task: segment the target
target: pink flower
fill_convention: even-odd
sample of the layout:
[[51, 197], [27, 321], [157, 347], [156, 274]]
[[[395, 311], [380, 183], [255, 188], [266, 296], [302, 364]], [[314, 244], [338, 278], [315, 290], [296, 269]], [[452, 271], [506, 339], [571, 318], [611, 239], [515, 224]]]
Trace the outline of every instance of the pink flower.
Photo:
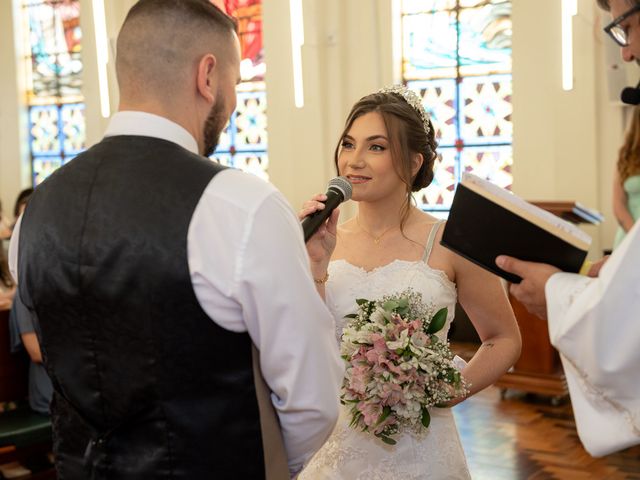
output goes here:
[[416, 331], [412, 336], [411, 338], [411, 342], [417, 347], [423, 348], [427, 345], [429, 341], [429, 337], [424, 332], [420, 331]]
[[390, 383], [386, 383], [382, 385], [381, 393], [379, 395], [385, 405], [391, 406], [403, 401], [404, 401], [404, 397], [402, 388], [397, 384]]
[[410, 324], [410, 333], [419, 332], [421, 332], [422, 328], [422, 321], [418, 319], [413, 321]]
[[384, 432], [386, 428], [397, 423], [396, 419], [393, 415], [389, 415], [385, 420], [378, 425], [376, 427], [373, 431], [374, 434], [379, 434]]
[[369, 427], [373, 427], [378, 421], [383, 412], [383, 408], [381, 404], [372, 402], [371, 401], [367, 402], [361, 401], [363, 402], [359, 402], [357, 407], [359, 411], [363, 414], [364, 418], [364, 423]]
[[355, 365], [351, 370], [351, 378], [349, 384], [349, 388], [354, 392], [358, 394], [364, 394], [366, 391], [366, 387], [371, 373], [371, 369], [367, 366], [359, 365]]

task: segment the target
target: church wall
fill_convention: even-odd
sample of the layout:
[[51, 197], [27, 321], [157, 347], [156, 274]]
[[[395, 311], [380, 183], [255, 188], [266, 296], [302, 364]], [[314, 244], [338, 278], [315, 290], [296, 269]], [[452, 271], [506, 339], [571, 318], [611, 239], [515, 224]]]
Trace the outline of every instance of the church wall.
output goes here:
[[[561, 57], [560, 2], [556, 0], [513, 0], [514, 152], [514, 191], [529, 200], [576, 200], [602, 211], [609, 217], [603, 226], [586, 228], [594, 238], [593, 256], [611, 244], [615, 227], [611, 209], [611, 181], [617, 148], [622, 140], [625, 109], [609, 100], [604, 65], [604, 42], [608, 41], [601, 32], [599, 13], [592, 0], [579, 0], [579, 14], [574, 19], [574, 90], [565, 93], [561, 87]], [[312, 194], [324, 190], [328, 180], [334, 176], [333, 151], [349, 109], [361, 96], [398, 80], [397, 65], [394, 61], [392, 20], [393, 0], [303, 0], [305, 41], [302, 51], [304, 74], [305, 105], [301, 109], [294, 106], [289, 10], [289, 0], [269, 0], [264, 2], [264, 35], [267, 76], [270, 178], [296, 209]], [[0, 133], [0, 198], [8, 211], [18, 191], [29, 183], [25, 108], [21, 105], [19, 69], [14, 49], [11, 2], [0, 2]], [[82, 0], [85, 68], [84, 79], [87, 108], [87, 140], [90, 145], [99, 140], [107, 123], [100, 112], [91, 0]], [[111, 111], [117, 109], [117, 93], [113, 60], [117, 32], [133, 0], [110, 0], [105, 3], [110, 55], [109, 70]], [[354, 212], [353, 205], [343, 209], [346, 217]], [[631, 70], [629, 84], [635, 83], [636, 73]]]

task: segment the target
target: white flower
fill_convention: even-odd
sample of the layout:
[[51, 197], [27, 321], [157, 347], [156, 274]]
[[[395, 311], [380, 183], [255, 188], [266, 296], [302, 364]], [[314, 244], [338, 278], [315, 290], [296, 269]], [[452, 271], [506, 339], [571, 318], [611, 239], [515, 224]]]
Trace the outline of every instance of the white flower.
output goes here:
[[409, 400], [404, 404], [400, 403], [392, 407], [396, 413], [398, 417], [404, 418], [411, 421], [415, 421], [421, 418], [422, 409], [420, 403], [413, 400]]
[[381, 307], [379, 307], [371, 314], [370, 319], [370, 321], [375, 324], [382, 326], [385, 324], [385, 320], [384, 311]]
[[405, 349], [409, 343], [410, 338], [408, 336], [408, 330], [403, 330], [400, 335], [399, 339], [395, 341], [387, 341], [386, 344], [388, 349], [393, 350], [401, 349]]
[[416, 370], [419, 366], [418, 358], [412, 357], [410, 359], [406, 361], [401, 363], [399, 366], [399, 368], [405, 371], [411, 370], [411, 369], [415, 368]]

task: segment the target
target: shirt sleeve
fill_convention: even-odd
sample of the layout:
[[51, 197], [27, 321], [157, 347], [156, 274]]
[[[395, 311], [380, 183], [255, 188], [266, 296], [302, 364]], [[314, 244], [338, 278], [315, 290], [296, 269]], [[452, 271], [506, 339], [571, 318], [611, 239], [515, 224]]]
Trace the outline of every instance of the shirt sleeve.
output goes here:
[[568, 383], [579, 435], [585, 447], [592, 455], [599, 456], [640, 442], [640, 423], [633, 412], [640, 411], [640, 382], [635, 381], [640, 360], [640, 333], [637, 316], [640, 311], [640, 230], [637, 224], [603, 267], [598, 278], [589, 278], [573, 274], [560, 273], [552, 276], [546, 286], [550, 338], [553, 345], [560, 351]]
[[[196, 295], [204, 310], [222, 327], [236, 331], [247, 331], [260, 352], [260, 360], [263, 376], [272, 393], [272, 403], [278, 415], [291, 471], [298, 471], [321, 446], [331, 433], [337, 419], [339, 390], [343, 369], [334, 335], [334, 321], [316, 290], [312, 280], [300, 225], [291, 208], [280, 193], [257, 178], [249, 180], [249, 188], [243, 188], [238, 172], [222, 172], [215, 177], [194, 213], [189, 232], [189, 265]], [[235, 199], [244, 192], [244, 201]], [[206, 239], [206, 231], [213, 234]]]

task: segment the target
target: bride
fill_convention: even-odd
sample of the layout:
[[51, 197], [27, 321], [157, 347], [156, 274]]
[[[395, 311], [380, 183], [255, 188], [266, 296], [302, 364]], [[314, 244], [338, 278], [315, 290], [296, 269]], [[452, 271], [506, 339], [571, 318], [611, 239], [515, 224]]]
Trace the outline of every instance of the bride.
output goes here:
[[[482, 341], [482, 346], [461, 373], [470, 385], [469, 396], [495, 382], [518, 358], [521, 346], [519, 331], [505, 292], [498, 278], [441, 246], [442, 222], [415, 207], [412, 202], [412, 193], [426, 187], [432, 181], [436, 149], [434, 129], [416, 94], [402, 86], [395, 86], [364, 97], [353, 106], [335, 153], [335, 162], [339, 174], [348, 178], [353, 186], [352, 199], [358, 203], [357, 216], [339, 226], [337, 209], [307, 244], [312, 270], [317, 287], [336, 319], [339, 340], [346, 315], [357, 311], [356, 298], [373, 299], [411, 289], [420, 292], [424, 301], [448, 308], [447, 323], [438, 334], [444, 340], [453, 317], [456, 299], [463, 305]], [[397, 444], [388, 445], [373, 435], [349, 427], [350, 417], [348, 408], [343, 406], [337, 426], [327, 442], [300, 474], [300, 479], [362, 480], [470, 479], [464, 455], [450, 408], [432, 408], [430, 427], [419, 434], [407, 431], [396, 436]], [[300, 213], [303, 218], [324, 207], [325, 196], [320, 194], [305, 203]], [[455, 399], [449, 407], [463, 399]]]

